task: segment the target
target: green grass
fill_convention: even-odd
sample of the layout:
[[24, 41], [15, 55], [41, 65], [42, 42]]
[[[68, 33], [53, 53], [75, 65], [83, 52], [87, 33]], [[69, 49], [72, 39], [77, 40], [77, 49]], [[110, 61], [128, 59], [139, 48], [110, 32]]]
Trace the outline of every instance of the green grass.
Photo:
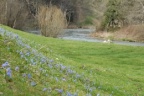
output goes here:
[[[144, 47], [129, 46], [125, 46], [113, 44], [106, 44], [89, 42], [75, 41], [59, 39], [49, 38], [44, 37], [27, 33], [4, 26], [0, 26], [19, 35], [20, 37], [25, 38], [25, 42], [40, 52], [44, 54], [48, 57], [54, 59], [55, 63], [62, 63], [67, 66], [69, 66], [78, 73], [83, 75], [86, 81], [82, 80], [81, 78], [74, 83], [73, 80], [73, 76], [70, 75], [68, 76], [63, 73], [59, 73], [57, 70], [51, 71], [47, 70], [48, 74], [59, 77], [64, 77], [69, 81], [65, 82], [57, 82], [52, 78], [42, 79], [45, 78], [42, 74], [39, 79], [34, 73], [34, 80], [38, 83], [36, 87], [29, 86], [29, 81], [26, 79], [21, 79], [21, 74], [14, 71], [13, 82], [9, 84], [6, 83], [4, 77], [4, 70], [0, 68], [0, 78], [2, 78], [0, 82], [0, 92], [2, 92], [8, 96], [13, 94], [13, 96], [24, 95], [29, 96], [30, 94], [40, 96], [48, 95], [55, 96], [62, 96], [56, 92], [54, 88], [62, 88], [66, 91], [73, 93], [78, 91], [78, 96], [85, 96], [87, 92], [83, 86], [86, 82], [90, 83], [92, 82], [96, 88], [93, 92], [90, 93], [94, 96], [99, 93], [102, 96], [109, 96], [111, 93], [114, 96], [144, 96], [144, 75], [143, 77], [144, 71]], [[0, 42], [0, 64], [4, 63], [5, 61], [9, 61], [12, 66], [13, 71], [16, 65], [22, 66], [28, 63], [22, 59], [16, 54], [16, 50], [21, 48], [15, 44], [15, 41], [9, 41], [10, 43], [3, 43], [5, 39], [4, 37], [0, 37], [2, 42]], [[52, 92], [47, 93], [41, 91], [43, 87], [50, 85], [52, 88]], [[29, 72], [33, 71], [33, 68], [25, 70]], [[47, 85], [45, 85], [41, 82], [46, 82]], [[8, 88], [12, 85], [12, 89]], [[45, 65], [42, 67], [46, 69]], [[68, 87], [70, 84], [71, 88]]]

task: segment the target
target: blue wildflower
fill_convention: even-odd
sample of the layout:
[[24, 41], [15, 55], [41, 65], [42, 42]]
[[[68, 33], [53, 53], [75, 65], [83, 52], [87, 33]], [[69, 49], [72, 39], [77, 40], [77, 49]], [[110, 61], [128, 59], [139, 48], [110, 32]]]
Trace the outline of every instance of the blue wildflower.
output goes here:
[[59, 68], [59, 64], [55, 64], [55, 68]]
[[26, 56], [30, 56], [30, 52], [28, 52], [27, 51]]
[[15, 71], [19, 71], [19, 67], [17, 67], [19, 66], [15, 67]]
[[67, 92], [67, 96], [74, 96], [69, 92]]
[[12, 78], [12, 72], [10, 68], [7, 68], [6, 71], [6, 75], [11, 78]]
[[42, 92], [43, 91], [47, 91], [47, 88], [43, 88]]
[[92, 92], [93, 90], [93, 88], [89, 88], [89, 91]]
[[52, 64], [48, 64], [48, 67], [52, 69], [53, 68]]
[[44, 69], [42, 68], [38, 69], [41, 71]]
[[61, 65], [61, 70], [65, 70], [66, 68], [66, 66], [63, 66], [61, 63], [60, 67]]
[[51, 63], [55, 62], [51, 59], [51, 60], [48, 61]]
[[32, 81], [31, 84], [31, 86], [36, 86], [37, 85], [36, 82]]
[[41, 63], [43, 63], [41, 64], [46, 63], [46, 59], [45, 58], [41, 58]]
[[62, 94], [63, 93], [63, 89], [56, 89], [57, 92]]
[[19, 37], [17, 34], [15, 38], [18, 39]]
[[69, 74], [73, 74], [74, 73], [73, 70], [69, 69], [67, 69], [67, 73]]
[[75, 77], [77, 78], [77, 79], [81, 77], [82, 76], [78, 74], [77, 73]]
[[34, 49], [32, 49], [32, 53], [36, 53], [36, 50]]
[[10, 66], [8, 62], [4, 62], [6, 63], [2, 64], [2, 68], [5, 68]]
[[28, 74], [28, 79], [31, 79], [32, 78], [31, 74]]
[[26, 48], [28, 49], [32, 48], [28, 45], [26, 45]]
[[22, 76], [25, 77], [27, 76], [26, 73], [23, 73]]
[[23, 53], [24, 52], [20, 51], [20, 55], [23, 55]]

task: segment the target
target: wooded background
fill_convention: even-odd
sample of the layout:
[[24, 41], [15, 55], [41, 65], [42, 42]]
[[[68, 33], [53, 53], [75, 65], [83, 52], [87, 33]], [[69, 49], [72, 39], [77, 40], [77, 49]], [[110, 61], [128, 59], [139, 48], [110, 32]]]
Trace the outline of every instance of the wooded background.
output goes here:
[[26, 29], [38, 29], [37, 14], [38, 10], [40, 6], [45, 6], [45, 5], [49, 6], [50, 4], [55, 5], [59, 8], [64, 12], [66, 13], [66, 18], [68, 22], [69, 25], [75, 25], [78, 27], [80, 27], [88, 25], [92, 25], [104, 30], [111, 26], [112, 28], [115, 27], [120, 27], [130, 25], [139, 25], [144, 23], [144, 0], [0, 0], [0, 23], [3, 24], [7, 25], [14, 28], [19, 29], [25, 30]]

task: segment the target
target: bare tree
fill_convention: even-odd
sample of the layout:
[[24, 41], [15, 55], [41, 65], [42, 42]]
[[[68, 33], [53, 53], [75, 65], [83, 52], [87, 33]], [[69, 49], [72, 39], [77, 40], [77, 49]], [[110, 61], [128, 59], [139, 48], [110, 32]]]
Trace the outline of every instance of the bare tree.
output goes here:
[[7, 4], [6, 0], [0, 0], [0, 14], [1, 12], [0, 17], [0, 23], [2, 24], [6, 24], [6, 20], [7, 10], [6, 12], [7, 8]]
[[121, 0], [122, 4], [121, 2], [121, 9], [120, 9], [124, 15], [125, 17], [125, 19], [128, 25], [139, 24], [143, 24], [144, 22], [144, 0]]
[[11, 27], [20, 29], [23, 25], [26, 17], [28, 15], [25, 4], [19, 0], [4, 0], [0, 1], [0, 6], [1, 4], [0, 8], [0, 12], [1, 12], [0, 16], [1, 18], [0, 23], [5, 24]]

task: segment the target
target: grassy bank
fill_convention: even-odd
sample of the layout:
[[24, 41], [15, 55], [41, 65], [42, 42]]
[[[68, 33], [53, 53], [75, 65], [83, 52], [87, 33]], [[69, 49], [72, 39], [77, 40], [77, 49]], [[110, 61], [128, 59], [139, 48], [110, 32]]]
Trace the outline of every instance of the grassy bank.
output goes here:
[[[54, 96], [59, 96], [63, 95], [66, 96], [70, 96], [67, 94], [76, 94], [79, 96], [93, 96], [97, 95], [104, 96], [111, 96], [109, 95], [118, 96], [143, 96], [144, 94], [143, 89], [144, 91], [144, 79], [143, 75], [144, 63], [144, 47], [124, 46], [112, 44], [106, 44], [87, 42], [75, 41], [58, 39], [48, 38], [41, 36], [30, 34], [16, 30], [10, 28], [5, 26], [0, 26], [3, 28], [14, 33], [19, 35], [19, 37], [23, 38], [23, 42], [31, 47], [30, 51], [37, 50], [36, 53], [42, 55], [49, 59], [45, 64], [41, 64], [39, 60], [36, 65], [32, 66], [31, 58], [34, 58], [35, 61], [42, 57], [35, 58], [35, 53], [31, 53], [27, 60], [17, 53], [22, 51], [23, 53], [28, 50], [23, 47], [25, 46], [18, 46], [17, 41], [11, 39], [1, 35], [0, 50], [1, 54], [0, 55], [0, 64], [2, 64], [6, 61], [10, 62], [11, 67], [13, 74], [13, 82], [5, 82], [5, 77], [3, 76], [5, 73], [4, 69], [0, 69], [0, 78], [2, 78], [0, 82], [0, 92], [7, 96], [13, 93], [13, 96], [20, 95], [25, 95], [29, 96], [31, 94], [39, 96], [49, 95]], [[32, 75], [32, 80], [22, 76], [24, 73]], [[15, 71], [16, 66], [20, 66], [20, 71]], [[30, 85], [33, 80], [36, 84], [36, 86]], [[60, 88], [64, 92], [59, 92]], [[47, 88], [46, 92], [43, 88]], [[41, 69], [44, 70], [41, 73]], [[65, 66], [65, 68], [60, 66]]]

